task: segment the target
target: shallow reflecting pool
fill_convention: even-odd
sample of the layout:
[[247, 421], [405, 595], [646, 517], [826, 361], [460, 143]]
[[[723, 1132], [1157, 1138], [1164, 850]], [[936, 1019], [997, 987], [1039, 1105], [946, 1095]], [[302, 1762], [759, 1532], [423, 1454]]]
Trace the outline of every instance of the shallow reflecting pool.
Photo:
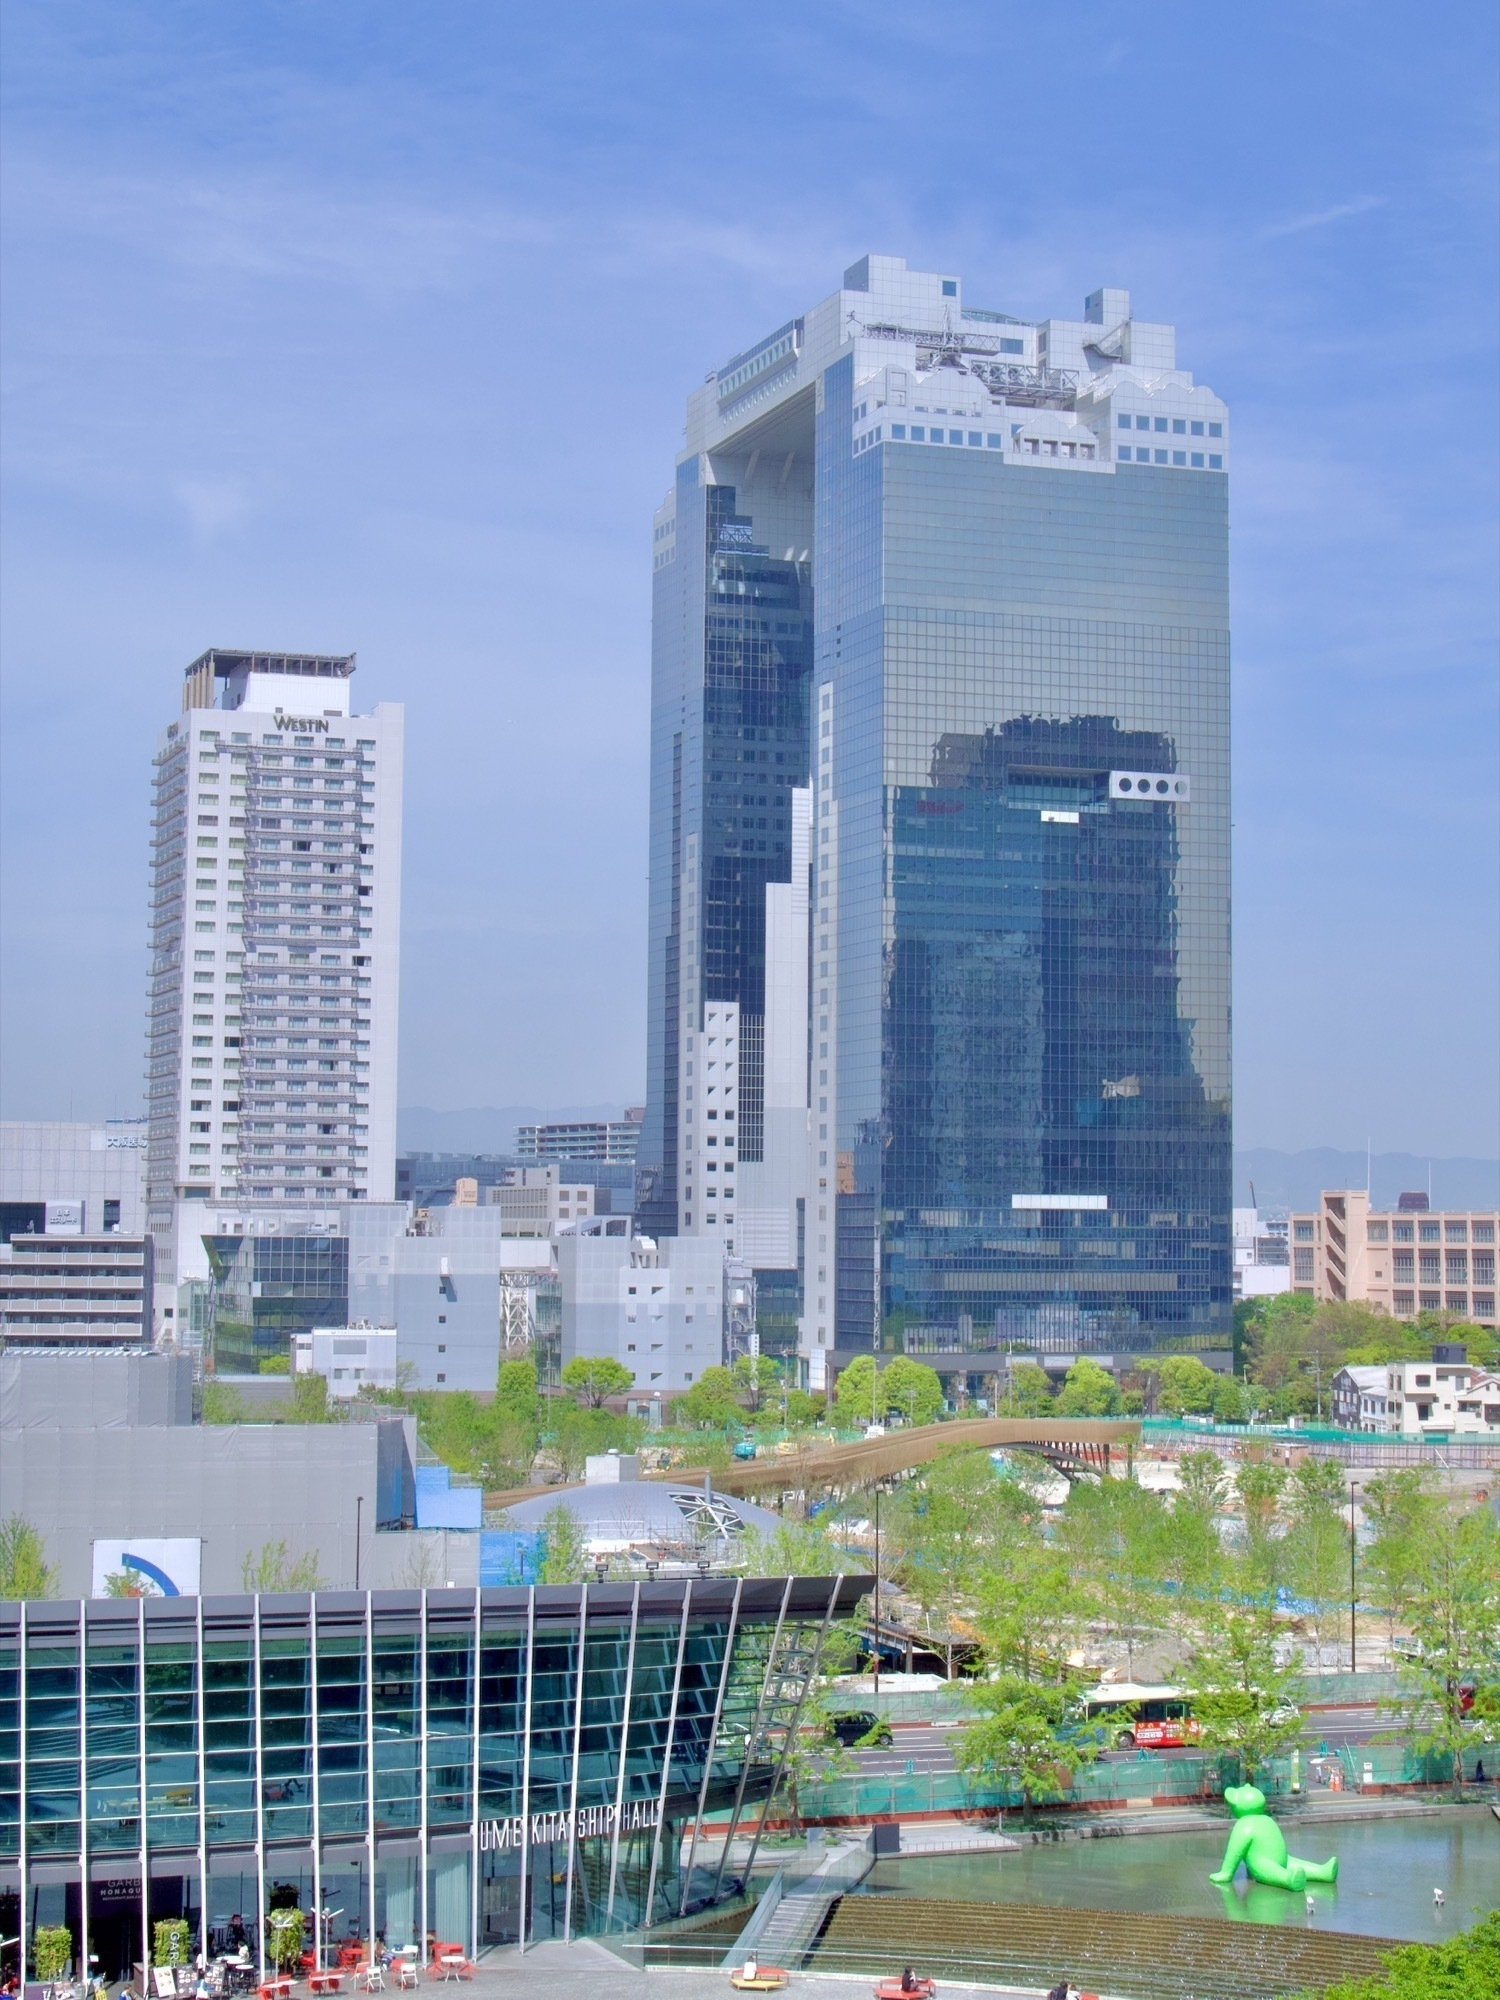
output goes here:
[[[1449, 1809], [1431, 1816], [1349, 1822], [1308, 1828], [1287, 1824], [1289, 1847], [1304, 1860], [1340, 1859], [1336, 1885], [1309, 1885], [1316, 1906], [1309, 1916], [1304, 1895], [1250, 1884], [1241, 1873], [1235, 1887], [1221, 1889], [1206, 1879], [1221, 1861], [1228, 1831], [1145, 1835], [1025, 1846], [1018, 1854], [915, 1857], [879, 1862], [862, 1891], [977, 1901], [1049, 1904], [1316, 1926], [1362, 1934], [1433, 1941], [1453, 1934], [1500, 1904], [1500, 1824], [1486, 1806]], [[1433, 1888], [1444, 1890], [1445, 1904], [1435, 1905]], [[1014, 1821], [1006, 1829], [1022, 1838]]]

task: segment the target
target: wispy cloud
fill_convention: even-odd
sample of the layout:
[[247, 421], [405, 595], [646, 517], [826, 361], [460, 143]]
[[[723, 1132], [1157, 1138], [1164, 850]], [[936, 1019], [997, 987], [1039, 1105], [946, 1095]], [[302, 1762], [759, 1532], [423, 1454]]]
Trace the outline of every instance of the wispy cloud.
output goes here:
[[1367, 196], [1351, 202], [1339, 204], [1280, 223], [1267, 225], [1258, 232], [1261, 237], [1267, 239], [1282, 237], [1325, 226], [1385, 205], [1387, 198], [1382, 196]]

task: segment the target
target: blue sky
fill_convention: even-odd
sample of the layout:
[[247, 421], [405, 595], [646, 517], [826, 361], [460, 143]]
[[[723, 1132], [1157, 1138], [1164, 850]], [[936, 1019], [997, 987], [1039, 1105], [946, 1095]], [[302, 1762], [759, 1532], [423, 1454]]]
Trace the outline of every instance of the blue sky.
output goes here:
[[1496, 1152], [1495, 17], [1491, 4], [1021, 5], [707, 7], [342, 0], [340, 5], [10, 0], [6, 12], [4, 539], [4, 1108], [9, 1117], [132, 1112], [140, 1102], [150, 755], [187, 661], [209, 643], [359, 651], [358, 694], [409, 705], [401, 1101], [439, 1106], [629, 1100], [641, 1090], [650, 512], [669, 482], [686, 389], [711, 367], [828, 291], [866, 248], [965, 273], [968, 295], [1022, 316], [1073, 315], [1096, 284], [1126, 285], [1143, 317], [1177, 321], [1180, 356], [1234, 411], [1237, 1141]]

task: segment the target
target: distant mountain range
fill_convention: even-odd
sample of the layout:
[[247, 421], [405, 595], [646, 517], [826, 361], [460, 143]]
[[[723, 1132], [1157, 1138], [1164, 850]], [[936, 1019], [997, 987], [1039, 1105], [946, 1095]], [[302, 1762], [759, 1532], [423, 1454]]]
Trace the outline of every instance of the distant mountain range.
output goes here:
[[[1259, 1207], [1305, 1210], [1315, 1206], [1324, 1189], [1362, 1189], [1366, 1186], [1367, 1154], [1324, 1147], [1293, 1152], [1257, 1147], [1234, 1154], [1234, 1205], [1250, 1206], [1252, 1182]], [[1369, 1163], [1369, 1183], [1376, 1205], [1392, 1205], [1402, 1191], [1430, 1192], [1433, 1207], [1471, 1208], [1500, 1206], [1500, 1160], [1468, 1157], [1430, 1159], [1404, 1152], [1374, 1154]]]
[[[616, 1100], [582, 1105], [481, 1107], [443, 1112], [422, 1106], [403, 1107], [398, 1114], [399, 1149], [403, 1153], [512, 1153], [517, 1125], [555, 1121], [621, 1118], [625, 1107]], [[1250, 1205], [1252, 1181], [1260, 1207], [1304, 1209], [1315, 1206], [1323, 1189], [1365, 1187], [1366, 1154], [1322, 1147], [1294, 1152], [1255, 1147], [1234, 1154], [1234, 1204]], [[1430, 1190], [1434, 1207], [1500, 1207], [1500, 1160], [1468, 1157], [1430, 1159], [1410, 1153], [1376, 1153], [1370, 1163], [1371, 1188], [1378, 1204], [1393, 1204], [1400, 1192]]]
[[512, 1153], [517, 1125], [548, 1122], [622, 1118], [624, 1107], [619, 1101], [560, 1107], [515, 1106], [473, 1108], [443, 1112], [419, 1105], [398, 1109], [398, 1150], [402, 1153]]

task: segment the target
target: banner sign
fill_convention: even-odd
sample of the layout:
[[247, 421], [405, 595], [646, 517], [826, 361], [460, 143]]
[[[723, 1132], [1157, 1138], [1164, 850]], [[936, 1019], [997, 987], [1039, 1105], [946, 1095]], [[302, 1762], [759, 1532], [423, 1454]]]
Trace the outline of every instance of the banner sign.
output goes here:
[[479, 1844], [481, 1851], [518, 1849], [527, 1843], [532, 1847], [570, 1843], [574, 1840], [611, 1837], [615, 1834], [654, 1828], [661, 1823], [660, 1800], [654, 1800], [580, 1809], [576, 1813], [549, 1812], [530, 1815], [528, 1843], [526, 1816], [479, 1822]]
[[200, 1587], [201, 1539], [197, 1537], [96, 1539], [93, 1543], [92, 1597], [198, 1596]]

